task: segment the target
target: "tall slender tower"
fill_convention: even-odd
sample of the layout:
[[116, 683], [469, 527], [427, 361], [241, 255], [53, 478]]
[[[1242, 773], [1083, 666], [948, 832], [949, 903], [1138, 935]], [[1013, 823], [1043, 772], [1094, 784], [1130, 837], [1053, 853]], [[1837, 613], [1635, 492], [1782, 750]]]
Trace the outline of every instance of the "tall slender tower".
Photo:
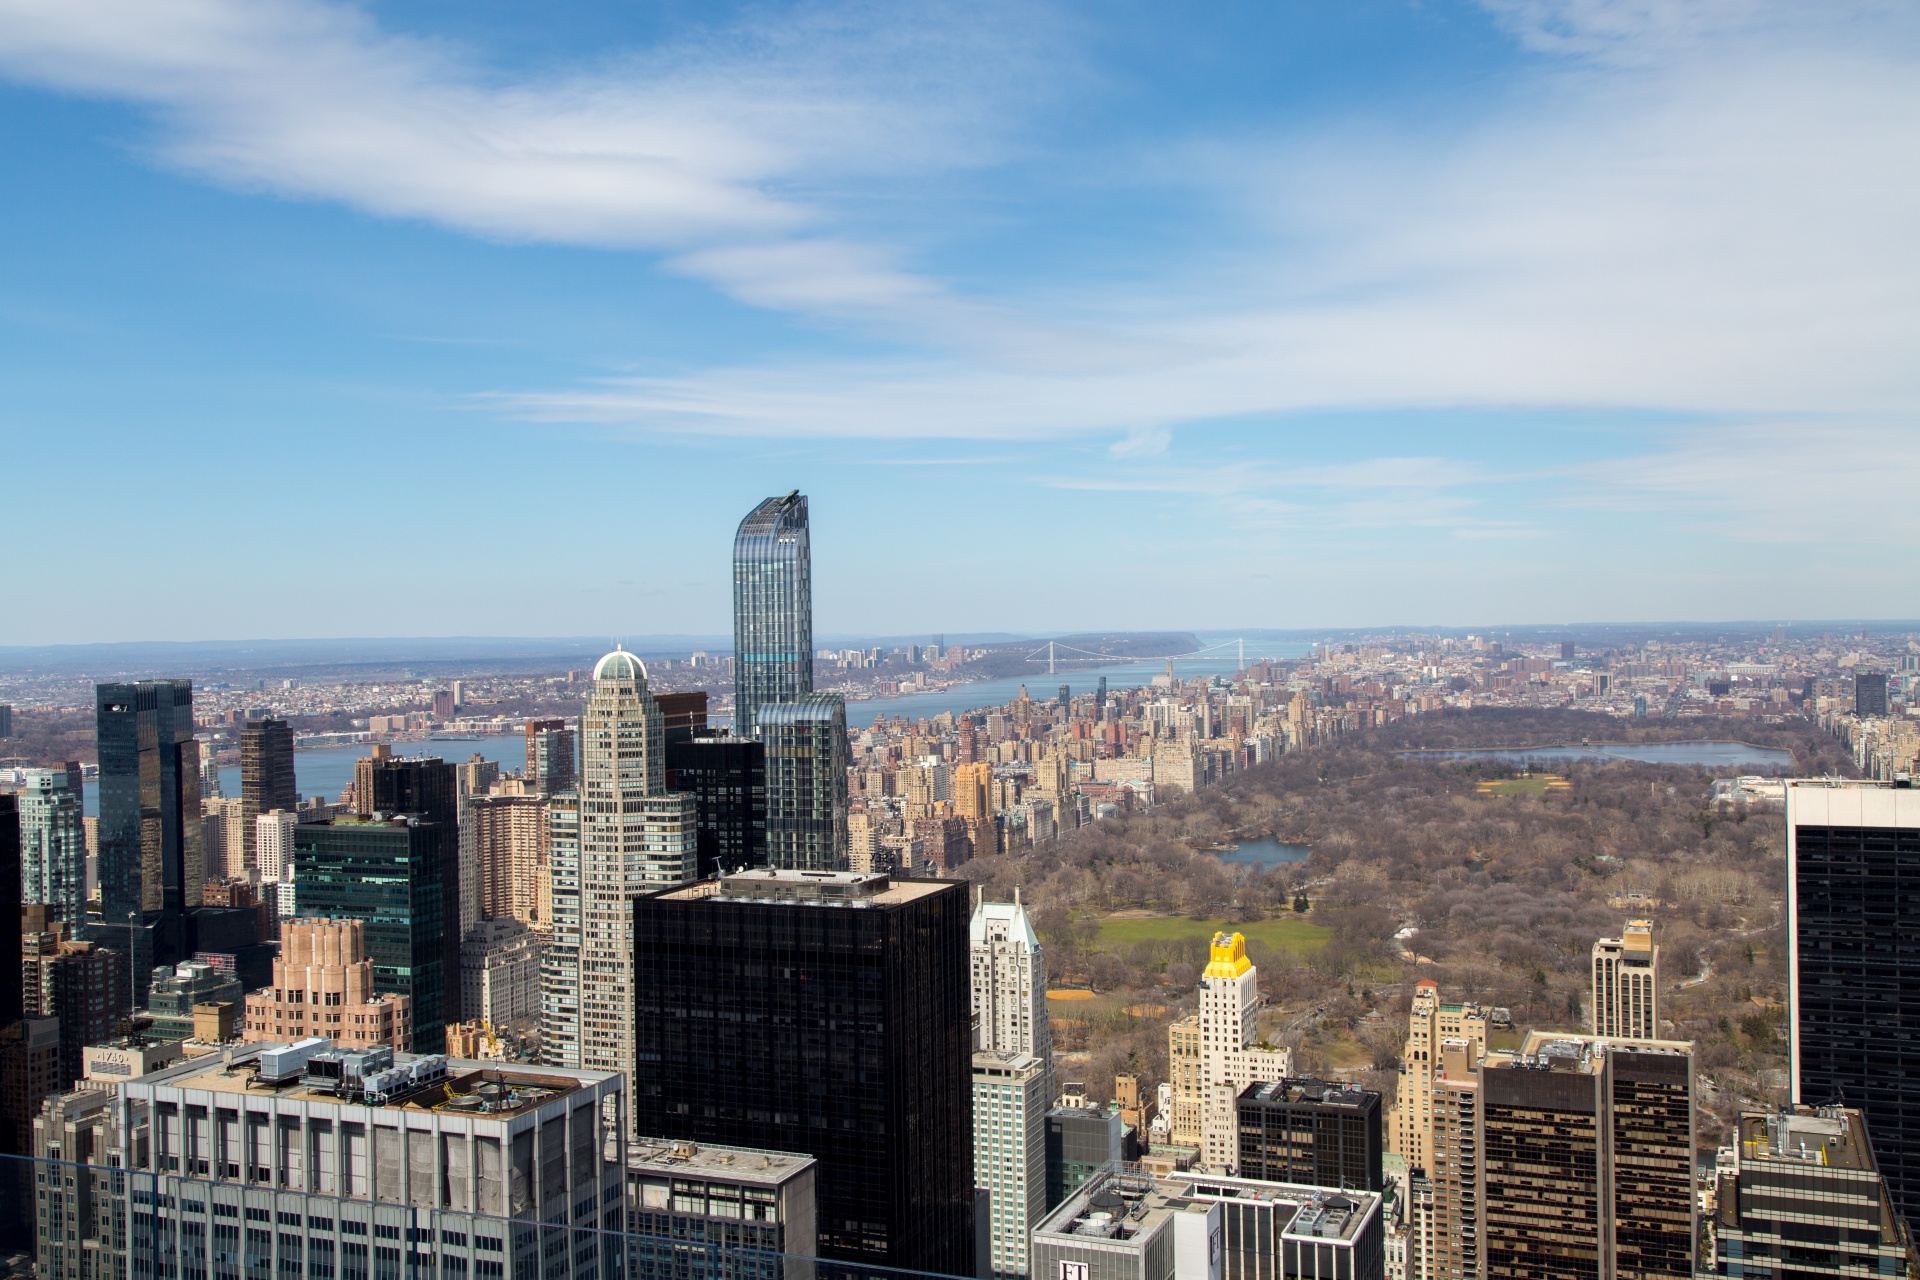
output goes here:
[[124, 950], [134, 967], [136, 1005], [145, 1008], [148, 976], [156, 965], [176, 964], [190, 954], [187, 913], [203, 904], [205, 864], [199, 771], [201, 757], [194, 736], [192, 681], [184, 679], [103, 684], [96, 686], [96, 730], [99, 764], [98, 875], [102, 916], [89, 930], [96, 939]]
[[299, 805], [295, 777], [293, 735], [289, 722], [270, 718], [247, 723], [240, 731], [243, 818], [244, 868], [249, 879], [257, 879], [257, 818], [274, 810], [295, 811]]
[[82, 796], [77, 777], [66, 769], [38, 769], [25, 771], [25, 784], [18, 796], [22, 866], [22, 903], [47, 905], [51, 918], [67, 926], [70, 939], [85, 923], [85, 843]]
[[812, 691], [811, 567], [807, 499], [796, 491], [782, 497], [768, 498], [747, 515], [738, 526], [734, 548], [734, 647], [735, 693], [734, 732], [741, 736], [756, 736], [761, 705], [794, 702]]
[[1238, 1167], [1238, 1094], [1251, 1083], [1284, 1079], [1292, 1074], [1290, 1049], [1259, 1046], [1254, 1039], [1259, 1004], [1257, 970], [1246, 955], [1243, 935], [1216, 933], [1210, 948], [1210, 962], [1200, 977], [1198, 1021], [1201, 1032], [1202, 1160], [1211, 1169], [1230, 1174]]
[[992, 1274], [1003, 1277], [1029, 1275], [1029, 1234], [1046, 1212], [1046, 1116], [1055, 1096], [1043, 949], [1016, 892], [1014, 903], [979, 902], [972, 916], [969, 933], [971, 995], [974, 1027], [973, 1084], [974, 1164], [980, 1184], [989, 1192], [987, 1235]]
[[1592, 1022], [1595, 1035], [1654, 1040], [1659, 1036], [1658, 1005], [1659, 949], [1652, 941], [1652, 924], [1646, 920], [1629, 920], [1619, 938], [1602, 938], [1592, 948]]
[[[697, 875], [697, 806], [692, 794], [666, 791], [663, 720], [639, 658], [618, 649], [596, 664], [592, 693], [579, 721], [582, 753], [578, 814], [579, 910], [563, 921], [556, 899], [556, 942], [578, 957], [578, 1062], [585, 1070], [635, 1071], [633, 898], [694, 880]], [[569, 1051], [557, 1047], [549, 1061], [572, 1060]]]

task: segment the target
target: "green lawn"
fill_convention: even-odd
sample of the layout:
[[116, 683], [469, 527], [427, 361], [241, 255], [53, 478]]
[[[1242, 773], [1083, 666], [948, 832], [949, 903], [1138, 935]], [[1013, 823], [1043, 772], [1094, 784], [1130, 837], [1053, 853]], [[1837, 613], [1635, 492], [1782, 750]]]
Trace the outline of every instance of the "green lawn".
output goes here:
[[1551, 790], [1564, 790], [1570, 787], [1562, 777], [1554, 775], [1537, 774], [1531, 776], [1480, 782], [1475, 790], [1481, 795], [1541, 797]]
[[1098, 944], [1105, 948], [1169, 939], [1191, 938], [1209, 940], [1218, 931], [1236, 932], [1275, 948], [1303, 952], [1317, 950], [1325, 944], [1331, 931], [1305, 918], [1285, 915], [1251, 924], [1229, 924], [1223, 921], [1197, 921], [1186, 917], [1108, 918], [1101, 921]]

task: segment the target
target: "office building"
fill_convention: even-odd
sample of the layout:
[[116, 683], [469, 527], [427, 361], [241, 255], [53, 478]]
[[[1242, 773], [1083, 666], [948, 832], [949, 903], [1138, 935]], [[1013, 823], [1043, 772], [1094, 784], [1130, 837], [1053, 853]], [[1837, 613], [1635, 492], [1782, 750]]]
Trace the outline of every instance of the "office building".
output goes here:
[[847, 787], [847, 747], [844, 698], [836, 694], [806, 694], [794, 702], [762, 704], [758, 711], [757, 733], [765, 746], [768, 866], [778, 870], [833, 871], [846, 870], [848, 792]]
[[1659, 1037], [1658, 995], [1659, 977], [1659, 947], [1653, 943], [1651, 921], [1629, 920], [1619, 938], [1602, 938], [1595, 943], [1591, 954], [1593, 1028], [1595, 1035], [1632, 1039], [1654, 1039]]
[[197, 1013], [203, 1006], [222, 1005], [229, 1007], [227, 1017], [237, 1023], [246, 999], [244, 988], [231, 971], [202, 960], [189, 960], [172, 967], [154, 971], [150, 986], [149, 1009], [152, 1019], [149, 1035], [161, 1040], [185, 1040], [197, 1038]]
[[[191, 680], [157, 680], [96, 685], [96, 731], [99, 771], [98, 874], [102, 912], [88, 926], [93, 938], [127, 953], [137, 978], [185, 958], [194, 949], [187, 913], [201, 906], [206, 867], [200, 806], [199, 749], [195, 739]], [[145, 990], [136, 982], [136, 1005], [145, 1007]]]
[[[442, 955], [440, 972], [448, 976], [441, 1009], [432, 1012], [417, 995], [415, 1001], [416, 1034], [426, 1034], [423, 1019], [430, 1014], [449, 1023], [461, 1019], [459, 985], [452, 980], [459, 968], [459, 946], [463, 927], [474, 920], [475, 873], [463, 869], [466, 861], [459, 840], [461, 808], [456, 767], [437, 757], [399, 758], [377, 745], [370, 757], [356, 761], [356, 795], [358, 812], [363, 818], [377, 813], [418, 815], [438, 825], [442, 903], [441, 918], [448, 923], [441, 930]], [[310, 910], [302, 899], [298, 905], [303, 914], [343, 914], [332, 910]], [[415, 1052], [437, 1051], [432, 1044], [415, 1045]]]
[[1885, 716], [1889, 713], [1888, 690], [1888, 676], [1882, 672], [1857, 671], [1854, 678], [1854, 688], [1855, 698], [1854, 713], [1859, 716]]
[[1347, 1083], [1303, 1078], [1250, 1084], [1238, 1097], [1240, 1176], [1259, 1180], [1355, 1190], [1383, 1191], [1381, 1094]]
[[[464, 925], [464, 932], [471, 932], [479, 921], [505, 919], [544, 929], [551, 924], [542, 914], [540, 891], [548, 857], [549, 827], [547, 796], [520, 793], [473, 797], [468, 803], [466, 833], [473, 840], [465, 864], [477, 883], [477, 921]], [[476, 1010], [467, 1010], [474, 1016], [481, 1016]]]
[[41, 1163], [33, 1172], [37, 1192], [34, 1261], [37, 1280], [115, 1280], [126, 1275], [127, 1190], [125, 1173], [109, 1167], [109, 1152], [115, 1147], [113, 1092], [98, 1087], [49, 1096], [33, 1120], [32, 1153]]
[[443, 841], [452, 834], [443, 825], [418, 815], [397, 815], [380, 818], [337, 818], [325, 823], [300, 824], [295, 830], [295, 897], [303, 916], [363, 921], [366, 950], [374, 965], [374, 992], [410, 997], [413, 1052], [437, 1052], [443, 1045], [452, 988], [456, 988], [458, 970], [446, 967], [448, 921], [442, 876], [444, 865]]
[[291, 882], [293, 864], [292, 834], [300, 820], [298, 812], [288, 809], [276, 809], [259, 815], [254, 821], [253, 863], [256, 880], [262, 884]]
[[[1125, 1126], [1117, 1111], [1085, 1104], [1082, 1095], [1063, 1099], [1063, 1104], [1048, 1111], [1045, 1117], [1045, 1198], [1048, 1209], [1057, 1207], [1089, 1180], [1124, 1161]], [[1069, 1084], [1070, 1093], [1081, 1087]]]
[[704, 689], [669, 693], [656, 692], [655, 696], [662, 718], [663, 737], [670, 753], [674, 744], [708, 734], [707, 713], [708, 696]]
[[1246, 955], [1244, 936], [1221, 932], [1212, 939], [1209, 963], [1199, 979], [1198, 1021], [1201, 1039], [1202, 1131], [1201, 1159], [1210, 1170], [1231, 1174], [1236, 1170], [1239, 1152], [1237, 1098], [1244, 1088], [1257, 1081], [1284, 1079], [1291, 1075], [1291, 1050], [1272, 1048], [1255, 1043], [1255, 1021], [1259, 1006], [1257, 971]]
[[952, 788], [955, 815], [964, 822], [970, 857], [996, 856], [1001, 850], [1000, 835], [991, 798], [993, 781], [991, 764], [983, 762], [959, 765], [953, 770]]
[[[595, 666], [592, 691], [580, 718], [582, 762], [577, 820], [577, 850], [566, 851], [575, 863], [565, 874], [578, 877], [578, 890], [563, 889], [559, 829], [553, 830], [555, 945], [562, 948], [562, 962], [543, 976], [543, 1053], [553, 1062], [579, 1062], [583, 1070], [635, 1071], [633, 1009], [635, 994], [632, 901], [637, 895], [690, 881], [697, 875], [695, 799], [690, 795], [666, 791], [663, 719], [648, 687], [645, 667], [635, 655], [616, 649]], [[578, 1028], [547, 1021], [545, 1008], [550, 1003]], [[570, 980], [575, 984], [572, 993], [545, 990], [546, 982]], [[572, 893], [563, 910], [562, 894]]]
[[525, 777], [542, 796], [573, 789], [577, 781], [576, 736], [561, 719], [530, 720], [525, 724], [526, 746]]
[[1416, 984], [1410, 1011], [1408, 1040], [1403, 1051], [1392, 1141], [1409, 1170], [1407, 1272], [1415, 1280], [1470, 1280], [1481, 1275], [1484, 1225], [1481, 1206], [1480, 1145], [1476, 1132], [1480, 1090], [1478, 1068], [1486, 1052], [1487, 1016], [1476, 1004], [1441, 1002], [1437, 984], [1427, 979]]
[[82, 1075], [84, 1047], [108, 1040], [126, 1027], [130, 1014], [129, 980], [122, 953], [74, 938], [73, 930], [42, 905], [28, 905], [22, 909], [23, 1013], [58, 1020], [60, 1043], [58, 1088], [66, 1089]]
[[816, 1243], [816, 1161], [804, 1154], [640, 1137], [628, 1147], [627, 1182], [628, 1275], [633, 1280], [686, 1280], [690, 1268], [704, 1280], [814, 1280]]
[[1051, 1212], [1033, 1232], [1033, 1274], [1053, 1280], [1320, 1280], [1384, 1280], [1383, 1211], [1379, 1194], [1260, 1182], [1222, 1176], [1181, 1174], [1165, 1180], [1123, 1169], [1098, 1175]]
[[758, 740], [719, 733], [666, 741], [668, 789], [686, 792], [694, 796], [697, 826], [698, 878], [707, 878], [719, 873], [767, 866], [767, 811], [765, 745]]
[[1837, 1102], [1861, 1110], [1873, 1142], [1877, 1166], [1911, 1231], [1920, 1212], [1920, 1031], [1920, 989], [1911, 958], [1920, 942], [1920, 878], [1920, 793], [1900, 783], [1824, 780], [1789, 781], [1786, 788], [1787, 874], [1789, 933], [1790, 1075], [1794, 1105], [1819, 1106]]
[[544, 936], [510, 916], [480, 922], [463, 941], [460, 979], [464, 989], [463, 1005], [474, 1017], [496, 1028], [539, 1019], [541, 1003], [541, 966]]
[[204, 866], [207, 884], [224, 883], [235, 878], [244, 878], [244, 857], [245, 839], [243, 829], [244, 805], [239, 797], [212, 796], [201, 800]]
[[1692, 1277], [1697, 1226], [1693, 1179], [1693, 1066], [1690, 1042], [1621, 1040], [1531, 1031], [1519, 1051], [1489, 1053], [1480, 1069], [1481, 1200], [1484, 1222], [1482, 1273], [1487, 1280], [1534, 1280], [1561, 1276], [1614, 1280]]
[[582, 924], [580, 882], [580, 806], [577, 792], [563, 792], [549, 798], [549, 877], [552, 926], [540, 963], [541, 1003], [541, 1061], [552, 1065], [577, 1069], [580, 1062], [580, 949]]
[[[46, 1100], [64, 1091], [60, 1068], [61, 1046], [57, 1018], [25, 1015], [0, 1025], [0, 1152], [25, 1153], [33, 1151], [34, 1121]], [[30, 1232], [36, 1219], [34, 1173], [28, 1162], [0, 1158], [0, 1242], [25, 1250], [31, 1249]], [[18, 1009], [21, 994], [16, 986], [11, 1003]]]
[[1911, 1275], [1910, 1238], [1879, 1173], [1861, 1112], [1835, 1106], [1778, 1113], [1743, 1113], [1731, 1149], [1722, 1151], [1715, 1198], [1715, 1271], [1723, 1276], [1768, 1280], [1840, 1280], [1844, 1277]]
[[341, 1048], [360, 1049], [383, 1045], [401, 1051], [410, 1043], [412, 1030], [411, 997], [378, 992], [363, 920], [291, 919], [282, 932], [282, 954], [273, 964], [273, 986], [247, 995], [241, 1034], [246, 1041], [285, 1043], [323, 1037]]
[[243, 1248], [258, 1276], [397, 1277], [438, 1271], [441, 1277], [541, 1276], [543, 1280], [607, 1280], [620, 1274], [619, 1260], [600, 1256], [624, 1223], [624, 1101], [618, 1076], [398, 1054], [384, 1048], [350, 1051], [311, 1039], [289, 1046], [243, 1045], [227, 1063], [214, 1056], [185, 1060], [120, 1085], [121, 1163], [136, 1172], [129, 1241], [133, 1276], [236, 1276]]
[[740, 522], [734, 545], [734, 732], [740, 736], [759, 737], [759, 708], [768, 704], [794, 704], [813, 690], [813, 668], [810, 549], [807, 499], [796, 491], [783, 497], [766, 499]]
[[295, 777], [293, 735], [291, 725], [283, 720], [269, 718], [247, 722], [239, 731], [244, 832], [247, 843], [244, 853], [244, 873], [250, 878], [257, 878], [257, 819], [275, 810], [291, 813], [298, 808], [299, 798]]
[[1200, 1018], [1195, 1014], [1169, 1024], [1169, 1072], [1168, 1141], [1174, 1146], [1198, 1151], [1203, 1141], [1204, 1109]]
[[13, 737], [13, 708], [8, 704], [0, 704], [0, 739]]
[[976, 1185], [986, 1193], [987, 1213], [984, 1235], [988, 1255], [978, 1260], [993, 1277], [1028, 1276], [1029, 1233], [1048, 1209], [1049, 1116], [1053, 1075], [1050, 1061], [1022, 1052], [985, 1050], [973, 1053], [973, 1159]]
[[637, 1058], [641, 1081], [635, 1107], [638, 1131], [698, 1143], [757, 1143], [813, 1155], [819, 1162], [820, 1250], [824, 1259], [973, 1275], [975, 1189], [970, 1111], [971, 1059], [967, 955], [968, 903], [964, 885], [849, 874], [762, 870], [656, 892], [635, 902]]
[[50, 917], [76, 932], [85, 925], [86, 861], [82, 795], [78, 767], [57, 769], [25, 769], [23, 783], [16, 795], [21, 846], [21, 902], [47, 906]]

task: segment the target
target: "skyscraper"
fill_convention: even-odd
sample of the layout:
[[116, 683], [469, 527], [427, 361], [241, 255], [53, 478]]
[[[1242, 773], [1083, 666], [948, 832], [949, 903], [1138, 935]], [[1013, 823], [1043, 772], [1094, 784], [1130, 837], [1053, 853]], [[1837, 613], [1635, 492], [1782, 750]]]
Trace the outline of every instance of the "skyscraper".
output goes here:
[[1047, 1182], [1048, 1113], [1055, 1095], [1049, 1023], [1046, 1008], [1046, 969], [1043, 948], [1017, 895], [1014, 903], [979, 902], [969, 924], [970, 989], [975, 1039], [973, 1074], [975, 1168], [979, 1184], [988, 1194], [989, 1221], [986, 1234], [992, 1271], [1001, 1277], [1028, 1274], [1028, 1234], [1050, 1204]]
[[634, 904], [639, 1082], [634, 1101], [637, 1132], [690, 1141], [755, 1145], [810, 1154], [819, 1161], [819, 1252], [830, 1260], [973, 1275], [975, 1183], [971, 1134], [967, 890], [959, 884], [833, 873], [762, 870], [652, 893]]
[[567, 729], [562, 718], [526, 721], [526, 757], [525, 776], [542, 796], [572, 789], [577, 781], [576, 738], [574, 731]]
[[762, 704], [758, 732], [765, 746], [767, 802], [767, 865], [777, 869], [824, 871], [846, 870], [847, 844], [847, 746], [844, 699], [838, 694], [808, 694], [792, 702]]
[[424, 1053], [443, 1052], [451, 991], [458, 987], [457, 943], [454, 966], [447, 967], [446, 935], [450, 931], [441, 876], [445, 865], [443, 842], [453, 841], [452, 828], [421, 815], [409, 814], [376, 819], [336, 818], [330, 822], [298, 825], [294, 834], [296, 903], [304, 916], [362, 921], [377, 992], [409, 996], [412, 1009], [412, 1051]]
[[[420, 815], [438, 827], [434, 845], [442, 861], [437, 880], [444, 898], [437, 935], [444, 950], [439, 971], [446, 976], [442, 1005], [431, 1013], [449, 1023], [463, 1018], [459, 985], [461, 926], [477, 896], [471, 892], [474, 872], [465, 870], [459, 839], [460, 811], [457, 767], [437, 757], [396, 757], [377, 747], [371, 757], [356, 761], [356, 795], [358, 812], [364, 817], [379, 813]], [[303, 915], [354, 913], [312, 910], [296, 890], [296, 904]], [[428, 1007], [415, 1000], [416, 1024]]]
[[1788, 782], [1786, 792], [1792, 1101], [1805, 1107], [1837, 1103], [1861, 1110], [1894, 1204], [1912, 1226], [1920, 1217], [1920, 1067], [1920, 989], [1912, 957], [1920, 943], [1920, 792], [1903, 784], [1821, 779]]
[[18, 796], [21, 849], [21, 902], [47, 905], [51, 918], [63, 923], [73, 935], [84, 925], [86, 858], [81, 795], [75, 769], [35, 769], [25, 771], [24, 785]]
[[1236, 1169], [1239, 1154], [1237, 1099], [1244, 1087], [1257, 1081], [1285, 1079], [1291, 1074], [1291, 1050], [1256, 1045], [1254, 1035], [1258, 1001], [1257, 971], [1246, 955], [1243, 935], [1219, 933], [1212, 940], [1210, 961], [1200, 977], [1198, 1018], [1201, 1035], [1203, 1107], [1202, 1122], [1202, 1159], [1210, 1169], [1231, 1175]]
[[[192, 953], [188, 913], [202, 904], [205, 868], [199, 773], [200, 755], [194, 735], [192, 682], [184, 679], [105, 684], [96, 686], [96, 732], [99, 763], [98, 877], [102, 914], [89, 928], [94, 937], [129, 955], [136, 975], [146, 975], [156, 966], [172, 965]], [[135, 981], [137, 1004], [145, 1006], [144, 982]]]
[[734, 548], [734, 730], [742, 736], [756, 736], [759, 726], [759, 707], [773, 703], [793, 703], [812, 691], [811, 577], [807, 498], [795, 491], [783, 497], [768, 498], [747, 515], [738, 527]]
[[1694, 1079], [1690, 1042], [1609, 1040], [1532, 1031], [1519, 1051], [1488, 1054], [1480, 1070], [1481, 1201], [1485, 1219], [1483, 1276], [1488, 1280], [1551, 1280], [1585, 1276], [1595, 1280], [1686, 1280], [1695, 1274], [1696, 1209], [1693, 1188], [1692, 1102]]
[[[636, 656], [616, 649], [595, 666], [591, 695], [580, 717], [582, 754], [578, 822], [578, 910], [562, 922], [558, 866], [555, 870], [555, 944], [577, 953], [578, 1055], [582, 1070], [620, 1071], [631, 1078], [635, 1070], [633, 898], [695, 879], [697, 872], [697, 818], [693, 796], [665, 790], [664, 733], [661, 714], [648, 686], [646, 668]], [[570, 1059], [577, 1050], [556, 1045], [551, 1061]]]
[[577, 791], [566, 791], [549, 796], [549, 894], [551, 906], [550, 940], [540, 957], [542, 1062], [577, 1069], [580, 1059], [580, 950], [582, 926], [580, 876], [580, 803]]
[[230, 867], [231, 874], [245, 874], [254, 879], [257, 869], [257, 818], [273, 810], [296, 811], [299, 799], [295, 778], [293, 733], [290, 725], [284, 720], [268, 718], [247, 723], [240, 731], [244, 853], [244, 868]]
[[1860, 716], [1884, 716], [1888, 714], [1888, 678], [1885, 672], [1857, 671], [1854, 679], [1855, 701], [1854, 713]]
[[1474, 1004], [1442, 1003], [1437, 983], [1427, 979], [1416, 984], [1399, 1079], [1392, 1146], [1408, 1163], [1412, 1188], [1407, 1273], [1418, 1280], [1467, 1280], [1480, 1274], [1483, 1223], [1479, 1208], [1479, 1148], [1475, 1131], [1480, 1083], [1478, 1068], [1486, 1052], [1487, 1022], [1484, 1011]]
[[722, 870], [738, 871], [767, 865], [767, 810], [765, 748], [763, 742], [724, 733], [667, 741], [668, 786], [694, 795], [697, 811], [699, 875], [702, 879]]
[[1237, 1104], [1240, 1138], [1239, 1177], [1352, 1190], [1384, 1191], [1382, 1169], [1381, 1094], [1349, 1083], [1304, 1079], [1252, 1083], [1240, 1094]]
[[382, 1045], [406, 1051], [412, 1039], [412, 1001], [410, 996], [379, 991], [366, 937], [367, 923], [358, 919], [290, 919], [283, 931], [282, 954], [273, 961], [273, 986], [247, 995], [241, 1037], [248, 1041], [275, 1041], [286, 1045], [312, 1037], [325, 1037], [346, 1050]]
[[1619, 938], [1602, 938], [1595, 943], [1591, 953], [1593, 1029], [1596, 1035], [1637, 1039], [1658, 1039], [1659, 948], [1652, 941], [1652, 924], [1646, 920], [1629, 920]]
[[109, 1040], [126, 1024], [129, 1013], [129, 989], [124, 955], [74, 938], [74, 932], [42, 905], [28, 905], [22, 911], [25, 1013], [58, 1019], [60, 1050], [59, 1088], [66, 1089], [82, 1075], [83, 1048]]

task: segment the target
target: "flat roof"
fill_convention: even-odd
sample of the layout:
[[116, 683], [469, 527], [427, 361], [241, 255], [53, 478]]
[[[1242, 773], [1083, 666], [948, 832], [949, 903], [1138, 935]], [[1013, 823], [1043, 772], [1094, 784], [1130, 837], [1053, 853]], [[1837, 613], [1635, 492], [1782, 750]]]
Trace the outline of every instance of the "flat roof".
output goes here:
[[640, 1137], [633, 1139], [628, 1149], [628, 1171], [655, 1174], [669, 1178], [699, 1177], [732, 1182], [780, 1186], [818, 1163], [812, 1156], [800, 1153], [711, 1144], [702, 1144], [660, 1138]]
[[882, 873], [826, 872], [759, 869], [702, 881], [657, 894], [658, 899], [674, 901], [706, 900], [736, 902], [768, 902], [790, 905], [856, 907], [898, 905], [936, 894], [959, 881], [901, 879]]
[[[604, 1079], [613, 1073], [567, 1073], [556, 1069], [520, 1068], [495, 1062], [449, 1059], [447, 1077], [394, 1099], [380, 1109], [506, 1117], [520, 1114]], [[125, 1082], [136, 1089], [162, 1086], [246, 1097], [270, 1098], [346, 1106], [368, 1105], [300, 1082], [297, 1078], [279, 1086], [257, 1081], [260, 1051], [281, 1046], [263, 1043], [247, 1046], [244, 1057], [237, 1053], [230, 1066], [214, 1055], [205, 1055], [149, 1072]], [[406, 1065], [425, 1055], [395, 1054], [394, 1066]]]
[[1036, 1241], [1043, 1236], [1059, 1242], [1103, 1241], [1127, 1246], [1150, 1239], [1173, 1212], [1206, 1213], [1215, 1202], [1261, 1203], [1294, 1208], [1280, 1234], [1290, 1237], [1350, 1245], [1379, 1211], [1382, 1194], [1183, 1172], [1159, 1179], [1146, 1172], [1109, 1170], [1089, 1180], [1032, 1229]]

